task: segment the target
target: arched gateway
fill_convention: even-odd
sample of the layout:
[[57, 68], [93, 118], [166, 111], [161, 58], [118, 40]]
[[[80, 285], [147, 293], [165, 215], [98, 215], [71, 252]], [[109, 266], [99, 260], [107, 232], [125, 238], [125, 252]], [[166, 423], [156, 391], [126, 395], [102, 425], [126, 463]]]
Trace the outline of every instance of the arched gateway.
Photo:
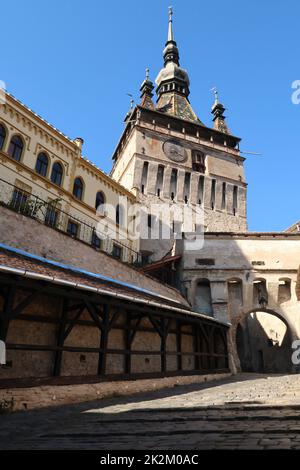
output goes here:
[[278, 373], [295, 372], [295, 366], [292, 362], [292, 342], [297, 338], [297, 334], [287, 318], [283, 314], [267, 308], [257, 308], [244, 313], [237, 318], [232, 328], [232, 338], [236, 351], [236, 363], [241, 370], [247, 372], [270, 373]]

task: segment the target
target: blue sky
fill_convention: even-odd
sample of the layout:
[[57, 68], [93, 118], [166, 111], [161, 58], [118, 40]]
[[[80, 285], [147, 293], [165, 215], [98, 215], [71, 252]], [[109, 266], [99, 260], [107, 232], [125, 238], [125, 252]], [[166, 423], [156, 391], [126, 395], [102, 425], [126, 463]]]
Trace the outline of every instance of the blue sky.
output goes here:
[[[221, 100], [227, 109], [228, 123], [233, 133], [242, 138], [241, 150], [262, 153], [262, 157], [247, 155], [246, 172], [248, 184], [248, 214], [250, 230], [267, 231], [284, 229], [300, 218], [299, 199], [300, 149], [299, 140], [300, 106], [291, 104], [292, 82], [300, 78], [298, 45], [299, 35], [300, 2], [293, 0], [280, 1], [264, 0], [241, 1], [233, 0], [221, 1], [173, 0], [175, 38], [179, 47], [182, 66], [188, 70], [191, 83], [190, 101], [199, 118], [207, 125], [212, 126], [210, 111], [213, 99], [210, 88], [218, 86]], [[153, 81], [162, 65], [162, 52], [167, 32], [167, 11], [170, 1], [156, 0], [145, 2], [134, 0], [106, 2], [98, 0], [25, 0], [11, 0], [1, 3], [1, 55], [0, 80], [5, 81], [8, 90], [35, 111], [72, 138], [79, 136], [85, 139], [84, 154], [109, 173], [111, 166], [111, 155], [124, 126], [123, 120], [129, 106], [129, 98], [125, 93], [132, 93], [137, 101], [146, 66], [150, 66], [150, 74]]]

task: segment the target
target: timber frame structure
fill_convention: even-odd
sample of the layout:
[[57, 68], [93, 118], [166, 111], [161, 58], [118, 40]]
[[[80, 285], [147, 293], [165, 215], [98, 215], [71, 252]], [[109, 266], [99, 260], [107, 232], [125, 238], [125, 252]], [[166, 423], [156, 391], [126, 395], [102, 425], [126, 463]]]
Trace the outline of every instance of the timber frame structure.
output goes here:
[[[7, 355], [14, 357], [5, 367], [0, 369], [0, 386], [6, 386], [12, 379], [15, 384], [44, 379], [58, 382], [68, 377], [69, 382], [87, 381], [87, 376], [94, 381], [104, 380], [155, 377], [223, 372], [228, 372], [227, 330], [228, 326], [208, 317], [190, 312], [187, 308], [181, 309], [174, 307], [175, 302], [166, 302], [162, 304], [151, 302], [146, 294], [135, 302], [123, 295], [119, 298], [110, 294], [95, 292], [93, 281], [85, 279], [89, 284], [73, 286], [74, 274], [69, 282], [50, 282], [46, 277], [31, 270], [27, 272], [27, 276], [18, 273], [18, 269], [1, 265], [0, 274], [0, 339], [6, 343]], [[93, 367], [87, 367], [83, 374], [77, 368], [77, 363], [86, 361], [88, 355], [93, 356]], [[69, 371], [63, 366], [65, 354], [72, 354], [72, 366]], [[46, 335], [35, 333], [35, 341], [31, 340], [30, 332], [38, 332], [50, 328], [52, 333]], [[28, 354], [32, 354], [36, 358], [32, 362]], [[43, 359], [43, 353], [48, 353], [47, 360]], [[77, 333], [70, 342], [75, 329]], [[60, 275], [60, 270], [56, 269], [56, 275]], [[95, 335], [92, 329], [97, 331], [95, 345]], [[27, 363], [29, 368], [23, 373]], [[85, 345], [81, 345], [84, 336]]]

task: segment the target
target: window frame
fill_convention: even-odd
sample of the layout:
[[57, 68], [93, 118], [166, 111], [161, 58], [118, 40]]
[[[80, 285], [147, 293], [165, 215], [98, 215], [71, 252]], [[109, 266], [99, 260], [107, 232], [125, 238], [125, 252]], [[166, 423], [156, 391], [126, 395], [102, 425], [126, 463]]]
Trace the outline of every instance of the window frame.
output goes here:
[[[82, 178], [80, 177], [75, 177], [73, 184], [73, 188], [72, 193], [73, 195], [77, 200], [81, 201], [83, 200], [84, 190], [84, 182]], [[77, 191], [80, 191], [80, 194], [77, 194]], [[79, 184], [80, 182], [80, 186]]]
[[[105, 205], [106, 201], [106, 197], [104, 192], [102, 190], [98, 190], [100, 191], [97, 191], [95, 201], [95, 208], [97, 212], [99, 210], [102, 214], [103, 210], [100, 209]], [[101, 194], [103, 198], [103, 200], [99, 205], [98, 202], [98, 195], [100, 195]]]
[[[77, 239], [79, 238], [80, 224], [76, 222], [72, 219], [68, 219], [68, 221], [66, 233], [70, 236], [75, 239]], [[76, 227], [76, 231], [74, 232], [71, 230], [70, 229], [71, 226]]]
[[116, 209], [116, 214], [115, 221], [117, 226], [120, 227], [124, 227], [125, 225], [125, 210], [123, 205], [121, 204], [117, 204]]
[[[58, 161], [57, 161], [53, 163], [51, 171], [50, 180], [52, 183], [59, 187], [61, 187], [63, 183], [63, 178], [64, 174], [63, 165]], [[61, 174], [61, 178], [59, 183], [58, 183], [55, 181], [53, 181], [53, 175], [54, 169], [57, 165], [58, 166], [60, 167], [62, 172]]]
[[114, 242], [112, 252], [112, 256], [116, 259], [122, 260], [123, 252], [123, 248], [119, 245], [115, 243]]
[[[37, 157], [36, 162], [35, 168], [35, 172], [41, 176], [46, 178], [48, 173], [49, 167], [49, 159], [48, 155], [44, 152], [40, 152]], [[44, 165], [46, 166], [46, 171], [45, 170], [45, 174], [43, 174], [40, 172], [39, 172], [37, 168], [38, 164]], [[45, 164], [45, 162], [42, 162], [39, 160], [42, 156], [46, 158], [47, 160], [47, 161], [46, 165]]]
[[[7, 153], [9, 156], [9, 157], [18, 162], [21, 162], [23, 155], [25, 146], [24, 143], [24, 139], [18, 134], [14, 134], [10, 139]], [[14, 143], [14, 139], [20, 139], [18, 140], [22, 143], [22, 147], [20, 146], [15, 142]], [[16, 150], [17, 148], [20, 152], [18, 156], [18, 158], [16, 158]], [[14, 146], [13, 150], [11, 153], [11, 149], [13, 145]]]
[[99, 237], [98, 236], [95, 229], [93, 229], [92, 234], [91, 243], [92, 247], [96, 249], [97, 250], [101, 250], [102, 248], [102, 244], [103, 240]]
[[[3, 129], [4, 133], [5, 134], [1, 134], [1, 130], [0, 133], [0, 151], [3, 151], [4, 147], [5, 149], [6, 141], [8, 136], [8, 132], [6, 127], [1, 123], [0, 124], [0, 130]], [[2, 146], [1, 143], [1, 137], [3, 137]]]

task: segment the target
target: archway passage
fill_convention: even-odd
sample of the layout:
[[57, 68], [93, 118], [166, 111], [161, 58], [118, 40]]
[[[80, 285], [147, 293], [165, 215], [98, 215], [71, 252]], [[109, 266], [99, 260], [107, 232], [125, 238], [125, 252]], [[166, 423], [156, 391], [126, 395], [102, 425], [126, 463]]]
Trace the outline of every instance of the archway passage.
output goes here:
[[246, 372], [269, 373], [284, 373], [292, 371], [291, 350], [291, 344], [292, 340], [289, 325], [275, 313], [263, 311], [254, 311], [245, 316], [242, 321], [238, 324], [236, 332], [236, 345], [242, 371]]

